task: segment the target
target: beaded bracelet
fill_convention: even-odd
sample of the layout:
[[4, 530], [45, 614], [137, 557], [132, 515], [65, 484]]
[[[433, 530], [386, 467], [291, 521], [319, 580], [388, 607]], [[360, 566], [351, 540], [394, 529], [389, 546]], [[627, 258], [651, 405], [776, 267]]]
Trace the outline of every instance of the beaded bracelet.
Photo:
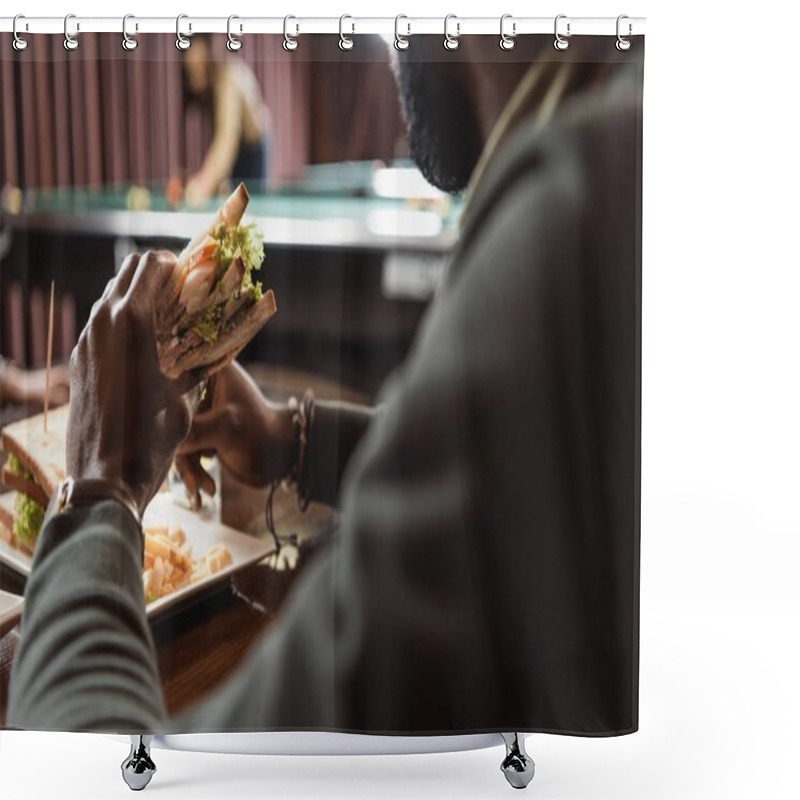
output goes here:
[[315, 400], [312, 390], [307, 390], [304, 394], [302, 402], [298, 401], [296, 397], [291, 397], [287, 403], [292, 416], [292, 421], [295, 432], [296, 446], [296, 457], [294, 466], [287, 478], [287, 482], [296, 484], [299, 508], [305, 512], [311, 500], [312, 492], [311, 445], [310, 432], [313, 426]]
[[287, 488], [293, 484], [296, 486], [299, 509], [304, 512], [310, 503], [312, 492], [312, 477], [310, 451], [310, 431], [313, 425], [314, 409], [315, 405], [313, 391], [307, 390], [304, 394], [302, 404], [292, 395], [287, 404], [290, 411], [295, 435], [295, 448], [296, 456], [292, 470], [281, 480], [272, 481], [265, 509], [266, 525], [275, 542], [276, 554], [280, 552], [281, 542], [275, 528], [273, 511], [274, 495], [279, 483]]

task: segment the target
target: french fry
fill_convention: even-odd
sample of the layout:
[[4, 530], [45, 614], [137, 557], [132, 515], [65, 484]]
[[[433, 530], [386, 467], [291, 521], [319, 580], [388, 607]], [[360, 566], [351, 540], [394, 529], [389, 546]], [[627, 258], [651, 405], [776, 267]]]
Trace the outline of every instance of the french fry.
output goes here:
[[214, 545], [194, 562], [191, 556], [191, 549], [186, 540], [186, 533], [179, 527], [154, 526], [145, 530], [145, 543], [142, 576], [146, 602], [150, 603], [172, 593], [189, 584], [218, 572], [233, 561], [228, 548], [221, 544]]

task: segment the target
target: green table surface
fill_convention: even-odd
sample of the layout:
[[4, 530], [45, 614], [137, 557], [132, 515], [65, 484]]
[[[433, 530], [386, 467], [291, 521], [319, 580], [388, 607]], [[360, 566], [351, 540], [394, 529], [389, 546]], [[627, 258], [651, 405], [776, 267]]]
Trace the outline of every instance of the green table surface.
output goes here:
[[[378, 197], [373, 189], [372, 175], [377, 166], [370, 161], [350, 164], [327, 164], [310, 168], [303, 180], [266, 194], [252, 192], [247, 214], [263, 228], [266, 243], [291, 245], [369, 247], [382, 249], [405, 248], [441, 251], [449, 249], [455, 240], [463, 201], [447, 196], [424, 199]], [[7, 195], [3, 216], [9, 218], [13, 226], [65, 233], [74, 232], [100, 235], [187, 239], [195, 235], [219, 206], [222, 198], [217, 197], [198, 207], [167, 203], [165, 183], [146, 187], [126, 186], [38, 190], [19, 193], [10, 202]]]

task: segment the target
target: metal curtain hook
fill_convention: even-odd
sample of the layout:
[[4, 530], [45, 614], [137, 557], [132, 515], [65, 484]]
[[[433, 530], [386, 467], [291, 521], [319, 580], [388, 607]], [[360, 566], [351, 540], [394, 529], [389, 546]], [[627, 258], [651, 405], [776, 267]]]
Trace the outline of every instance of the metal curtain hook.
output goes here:
[[[15, 50], [20, 51], [25, 50], [29, 44], [27, 40], [19, 36], [17, 29], [18, 20], [25, 19], [24, 15], [19, 14], [14, 16], [12, 29], [13, 33], [13, 46]], [[28, 26], [26, 22], [26, 31]]]
[[[459, 48], [460, 23], [456, 14], [449, 14], [445, 17], [444, 26], [444, 40], [443, 44], [446, 49], [452, 51]], [[448, 30], [448, 24], [451, 19], [456, 19], [456, 34], [454, 35], [450, 34]]]
[[[79, 43], [77, 39], [69, 34], [68, 28], [69, 20], [76, 18], [76, 14], [67, 14], [64, 19], [64, 40], [63, 45], [66, 50], [70, 51], [74, 50], [78, 47]], [[79, 23], [76, 23], [76, 31], [80, 31]]]
[[[291, 15], [287, 15], [284, 19], [284, 23], [283, 27], [284, 37], [283, 48], [287, 51], [291, 52], [297, 49], [299, 43], [296, 38], [292, 37], [288, 32], [288, 24], [290, 20], [294, 20], [297, 18]], [[297, 33], [299, 33], [299, 23], [296, 27]]]
[[[402, 14], [395, 17], [395, 32], [394, 47], [399, 51], [407, 50], [410, 44], [409, 39], [399, 34], [399, 24], [401, 19], [407, 19], [406, 15]], [[407, 23], [407, 35], [410, 35], [410, 23]]]
[[[231, 24], [233, 20], [239, 19], [239, 17], [235, 15], [228, 16], [227, 31], [228, 40], [226, 45], [228, 50], [232, 52], [238, 52], [242, 47], [242, 41], [232, 35], [231, 28]], [[240, 34], [242, 31], [242, 26], [240, 23]]]
[[[188, 18], [188, 14], [179, 14], [176, 19], [176, 42], [175, 44], [177, 49], [183, 51], [187, 50], [191, 45], [191, 40], [182, 34], [180, 28], [181, 20]], [[189, 31], [191, 35], [191, 23], [189, 23]]]
[[[349, 14], [345, 14], [340, 17], [339, 24], [339, 33], [340, 37], [339, 46], [343, 51], [351, 50], [354, 46], [354, 42], [352, 38], [345, 36], [343, 32], [343, 24], [346, 19], [353, 19]], [[355, 33], [355, 23], [351, 23], [351, 32]]]
[[[127, 51], [133, 51], [138, 45], [138, 41], [127, 33], [127, 23], [129, 19], [135, 19], [134, 15], [130, 14], [126, 14], [123, 18], [122, 27], [122, 33], [123, 37], [122, 42], [122, 47]], [[138, 22], [135, 25], [135, 30], [138, 31]]]
[[[626, 15], [620, 15], [617, 19], [616, 28], [617, 40], [615, 45], [618, 50], [623, 52], [628, 51], [631, 47], [631, 40], [621, 35], [621, 21], [630, 18]], [[628, 23], [628, 35], [632, 34], [632, 24]]]
[[[556, 50], [563, 51], [569, 48], [569, 39], [563, 36], [559, 32], [559, 21], [568, 17], [564, 14], [560, 14], [555, 17], [554, 30], [555, 39], [554, 44]], [[567, 21], [567, 37], [571, 36], [571, 24]]]
[[512, 14], [505, 14], [501, 16], [500, 23], [500, 40], [499, 44], [500, 48], [507, 51], [512, 49], [515, 47], [516, 27], [516, 22], [512, 21], [512, 32], [510, 35], [505, 33], [504, 27], [506, 19], [513, 19]]

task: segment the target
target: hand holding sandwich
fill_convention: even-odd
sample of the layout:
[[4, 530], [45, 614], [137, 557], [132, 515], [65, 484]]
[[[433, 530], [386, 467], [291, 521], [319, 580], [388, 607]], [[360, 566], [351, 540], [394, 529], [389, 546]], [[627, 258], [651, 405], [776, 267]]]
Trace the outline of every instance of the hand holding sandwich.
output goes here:
[[191, 370], [174, 379], [165, 377], [159, 366], [155, 313], [157, 302], [172, 276], [176, 258], [168, 252], [129, 255], [116, 278], [109, 282], [103, 295], [93, 308], [91, 316], [72, 354], [70, 369], [71, 401], [67, 436], [67, 472], [74, 478], [101, 479], [114, 485], [128, 494], [142, 514], [166, 476], [176, 448], [188, 432], [192, 413], [199, 401], [202, 373]]
[[272, 403], [266, 400], [253, 380], [237, 362], [232, 362], [212, 378], [209, 409], [194, 416], [191, 430], [179, 447], [176, 465], [195, 505], [200, 505], [199, 489], [211, 494], [215, 491], [214, 480], [201, 468], [199, 456], [204, 453], [216, 453], [228, 469], [241, 481], [251, 486], [262, 487], [287, 475], [293, 465], [296, 443], [291, 411], [287, 405]]

